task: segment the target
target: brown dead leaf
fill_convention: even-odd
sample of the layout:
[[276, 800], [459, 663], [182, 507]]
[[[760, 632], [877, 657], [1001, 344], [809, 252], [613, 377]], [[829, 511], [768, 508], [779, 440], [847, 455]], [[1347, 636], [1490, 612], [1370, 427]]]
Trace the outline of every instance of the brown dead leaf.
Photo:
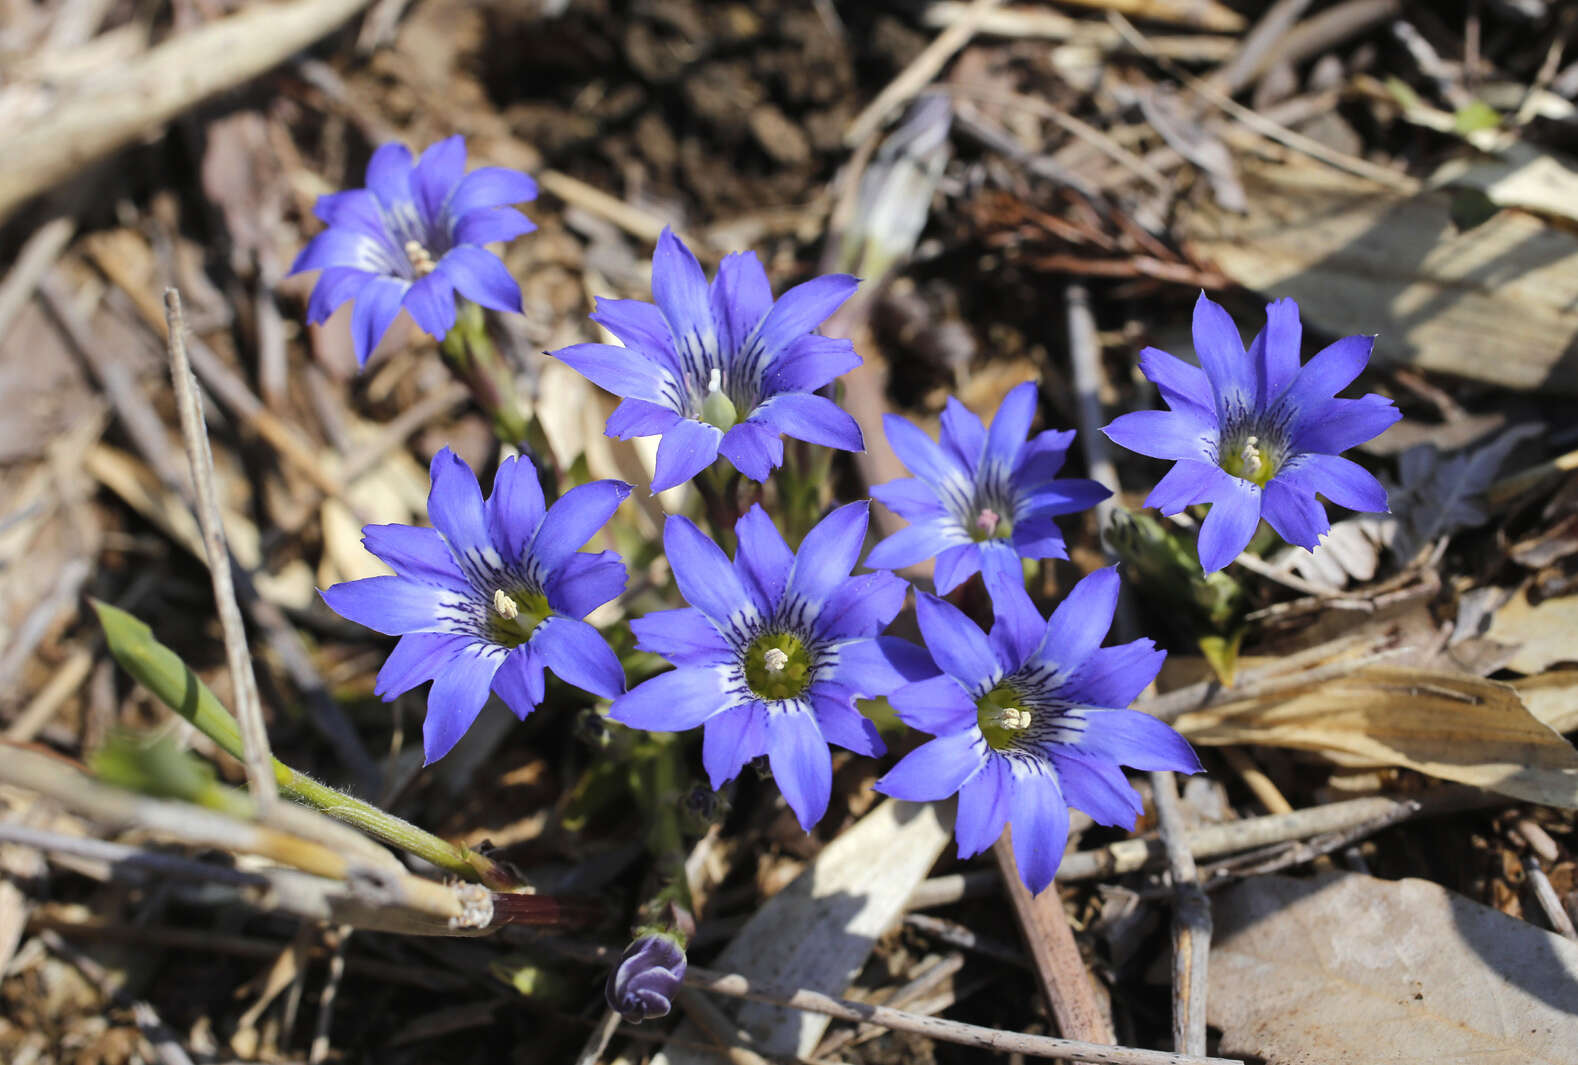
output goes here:
[[1404, 195], [1329, 169], [1306, 165], [1260, 163], [1247, 158], [1239, 160], [1249, 211], [1241, 216], [1205, 204], [1182, 220], [1191, 252], [1213, 262], [1232, 278], [1267, 297], [1294, 297], [1311, 325], [1330, 335], [1378, 334], [1375, 353], [1380, 364], [1409, 365], [1519, 390], [1550, 388], [1569, 395], [1578, 393], [1578, 320], [1570, 311], [1578, 302], [1578, 237], [1518, 211], [1501, 211], [1480, 225], [1460, 231], [1451, 216], [1452, 192], [1443, 191]]
[[1309, 879], [1268, 875], [1251, 878], [1213, 897], [1216, 932], [1210, 959], [1208, 1021], [1223, 1030], [1221, 1054], [1260, 1058], [1270, 1065], [1385, 1065], [1426, 1062], [1473, 1062], [1477, 1065], [1571, 1065], [1578, 1042], [1578, 944], [1481, 905], [1425, 880], [1389, 882], [1349, 872]]
[[1578, 670], [1558, 670], [1514, 681], [1514, 686], [1532, 715], [1558, 733], [1578, 732]]
[[1231, 702], [1181, 715], [1174, 725], [1193, 742], [1210, 746], [1250, 744], [1317, 751], [1344, 766], [1398, 766], [1530, 801], [1571, 808], [1578, 807], [1578, 750], [1527, 710], [1515, 687], [1467, 675], [1397, 666], [1371, 666], [1338, 680]]
[[1578, 660], [1578, 595], [1555, 597], [1532, 604], [1525, 593], [1514, 596], [1493, 615], [1485, 637], [1520, 648], [1507, 664], [1507, 668], [1527, 675], [1539, 673], [1558, 663]]

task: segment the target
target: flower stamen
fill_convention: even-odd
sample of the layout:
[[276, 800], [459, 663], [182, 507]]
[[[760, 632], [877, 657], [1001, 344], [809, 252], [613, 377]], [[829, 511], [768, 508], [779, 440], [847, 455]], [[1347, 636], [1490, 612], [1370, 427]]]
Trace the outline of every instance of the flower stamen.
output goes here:
[[506, 621], [513, 621], [518, 617], [520, 612], [518, 603], [502, 589], [496, 589], [493, 596], [493, 607], [495, 612]]
[[789, 663], [789, 656], [785, 651], [775, 647], [771, 647], [764, 652], [763, 663], [768, 672], [774, 674], [781, 674]]
[[404, 250], [413, 269], [418, 277], [426, 277], [437, 269], [437, 263], [427, 248], [421, 243], [414, 239], [409, 239], [404, 246]]

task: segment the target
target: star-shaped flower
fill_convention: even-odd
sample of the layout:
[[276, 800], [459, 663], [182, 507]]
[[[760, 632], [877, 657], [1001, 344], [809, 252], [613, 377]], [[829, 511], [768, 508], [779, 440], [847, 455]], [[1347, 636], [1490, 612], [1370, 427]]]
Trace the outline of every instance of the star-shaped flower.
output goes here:
[[1297, 303], [1287, 298], [1267, 306], [1267, 325], [1246, 351], [1230, 315], [1202, 293], [1194, 310], [1193, 335], [1200, 368], [1151, 347], [1141, 353], [1141, 369], [1158, 388], [1170, 409], [1123, 414], [1103, 430], [1112, 441], [1141, 454], [1176, 461], [1145, 502], [1169, 515], [1199, 502], [1213, 504], [1199, 531], [1199, 556], [1206, 573], [1223, 568], [1246, 548], [1263, 516], [1284, 540], [1312, 550], [1331, 525], [1317, 495], [1355, 511], [1388, 511], [1387, 492], [1373, 475], [1338, 453], [1381, 434], [1402, 416], [1390, 400], [1373, 392], [1357, 399], [1335, 398], [1368, 365], [1374, 337], [1356, 336], [1340, 339], [1300, 366], [1301, 328]]
[[873, 725], [854, 707], [855, 698], [881, 695], [932, 670], [919, 648], [900, 640], [877, 636], [901, 608], [908, 587], [889, 572], [849, 576], [863, 545], [868, 519], [866, 503], [853, 503], [833, 511], [807, 534], [797, 554], [791, 551], [760, 506], [754, 506], [736, 524], [738, 547], [733, 562], [686, 517], [668, 517], [664, 532], [665, 549], [680, 592], [692, 606], [653, 613], [631, 622], [640, 648], [662, 655], [678, 667], [648, 680], [614, 701], [610, 717], [634, 728], [676, 732], [704, 724], [703, 761], [715, 788], [736, 775], [748, 760], [765, 754], [788, 804], [807, 831], [821, 818], [829, 801], [831, 784], [829, 743], [874, 756], [886, 750]]
[[935, 586], [943, 595], [985, 567], [1020, 581], [1020, 558], [1068, 558], [1064, 541], [1053, 517], [1087, 509], [1111, 494], [1104, 486], [1088, 479], [1057, 479], [1075, 432], [1044, 431], [1026, 440], [1037, 406], [1037, 385], [1029, 381], [1013, 388], [1002, 401], [989, 429], [965, 405], [950, 397], [941, 419], [941, 442], [936, 444], [914, 424], [896, 415], [883, 416], [888, 441], [907, 468], [917, 475], [874, 487], [870, 494], [913, 524], [876, 544], [865, 564], [886, 569], [904, 568], [936, 555]]
[[581, 618], [623, 592], [627, 573], [617, 553], [579, 551], [629, 494], [630, 485], [608, 480], [579, 485], [548, 508], [530, 460], [507, 458], [498, 469], [492, 494], [485, 502], [473, 471], [446, 447], [432, 459], [428, 509], [436, 529], [395, 524], [365, 526], [363, 543], [398, 574], [339, 583], [321, 593], [329, 606], [346, 618], [382, 633], [402, 636], [377, 676], [376, 693], [387, 701], [431, 679], [423, 750], [429, 764], [447, 753], [470, 726], [492, 690], [523, 720], [544, 698], [544, 666], [568, 683], [610, 699], [625, 691], [623, 667], [601, 635]]
[[352, 332], [358, 362], [363, 364], [403, 306], [424, 331], [441, 340], [456, 323], [455, 292], [488, 309], [521, 312], [520, 288], [499, 259], [482, 246], [531, 232], [536, 226], [510, 205], [535, 199], [538, 187], [528, 175], [502, 167], [485, 167], [465, 173], [466, 146], [458, 134], [429, 146], [414, 163], [406, 146], [386, 143], [374, 152], [366, 170], [366, 188], [319, 196], [314, 213], [330, 227], [316, 236], [298, 256], [290, 272], [322, 269], [309, 302], [308, 321], [318, 325], [347, 300], [354, 300]]
[[888, 699], [903, 722], [937, 737], [914, 750], [874, 785], [879, 792], [913, 801], [938, 800], [958, 792], [955, 832], [961, 859], [985, 850], [1011, 823], [1014, 852], [1025, 886], [1038, 893], [1051, 883], [1066, 845], [1069, 805], [1079, 807], [1100, 824], [1132, 827], [1143, 805], [1118, 766], [1195, 773], [1201, 765], [1186, 741], [1162, 721], [1126, 707], [1155, 677], [1165, 656], [1148, 638], [1108, 648], [1099, 647], [1111, 624], [1119, 588], [1117, 571], [1109, 567], [1083, 578], [1046, 621], [1035, 608], [1016, 574], [1012, 579], [986, 574], [996, 617], [989, 636], [948, 602], [921, 593], [916, 611], [926, 646], [944, 674], [899, 688]]
[[606, 434], [621, 439], [661, 435], [652, 490], [657, 493], [687, 481], [722, 455], [747, 477], [761, 483], [784, 461], [781, 435], [858, 453], [865, 446], [855, 419], [815, 391], [861, 363], [850, 342], [811, 333], [853, 293], [858, 281], [846, 275], [825, 275], [795, 286], [774, 302], [766, 274], [753, 251], [725, 256], [710, 286], [697, 259], [670, 230], [664, 229], [653, 257], [652, 288], [656, 303], [600, 299], [591, 317], [626, 345], [578, 344], [553, 353], [600, 387], [625, 399], [607, 420]]

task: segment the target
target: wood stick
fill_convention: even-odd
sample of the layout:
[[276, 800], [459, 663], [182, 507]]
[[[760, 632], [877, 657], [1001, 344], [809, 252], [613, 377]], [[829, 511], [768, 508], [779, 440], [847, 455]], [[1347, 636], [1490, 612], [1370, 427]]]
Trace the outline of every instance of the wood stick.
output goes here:
[[0, 284], [0, 339], [4, 338], [11, 325], [38, 285], [76, 233], [76, 221], [69, 217], [57, 217], [40, 226], [27, 240], [18, 254], [14, 264]]
[[288, 2], [250, 5], [242, 11], [171, 38], [103, 76], [90, 91], [68, 96], [61, 105], [46, 110], [10, 138], [0, 170], [0, 221], [7, 217], [23, 202], [65, 180], [85, 166], [159, 128], [203, 100], [253, 79], [334, 29], [372, 0], [292, 0]]
[[223, 529], [200, 391], [188, 360], [185, 343], [185, 323], [178, 290], [170, 288], [164, 291], [172, 376], [206, 554], [234, 692], [235, 709], [244, 745], [244, 760], [250, 792], [261, 813], [269, 810], [278, 799], [278, 790], [272, 767], [271, 752], [245, 628], [234, 587], [230, 556]]
[[1175, 911], [1172, 929], [1173, 949], [1173, 984], [1172, 989], [1174, 1050], [1203, 1056], [1206, 1049], [1206, 1006], [1207, 968], [1212, 928], [1210, 905], [1200, 884], [1193, 857], [1185, 841], [1175, 777], [1172, 772], [1158, 771], [1151, 774], [1154, 800], [1162, 837], [1165, 845], [1175, 893]]

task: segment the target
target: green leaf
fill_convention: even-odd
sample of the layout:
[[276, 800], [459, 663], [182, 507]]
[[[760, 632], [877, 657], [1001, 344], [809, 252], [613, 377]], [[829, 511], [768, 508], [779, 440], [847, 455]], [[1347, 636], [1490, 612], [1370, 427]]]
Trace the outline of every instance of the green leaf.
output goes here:
[[1497, 111], [1481, 100], [1476, 99], [1457, 110], [1454, 114], [1454, 129], [1460, 136], [1466, 136], [1479, 131], [1497, 128], [1501, 122], [1501, 116]]
[[1204, 658], [1224, 687], [1231, 687], [1234, 682], [1238, 657], [1245, 630], [1241, 627], [1228, 636], [1210, 635], [1200, 637], [1197, 642]]

